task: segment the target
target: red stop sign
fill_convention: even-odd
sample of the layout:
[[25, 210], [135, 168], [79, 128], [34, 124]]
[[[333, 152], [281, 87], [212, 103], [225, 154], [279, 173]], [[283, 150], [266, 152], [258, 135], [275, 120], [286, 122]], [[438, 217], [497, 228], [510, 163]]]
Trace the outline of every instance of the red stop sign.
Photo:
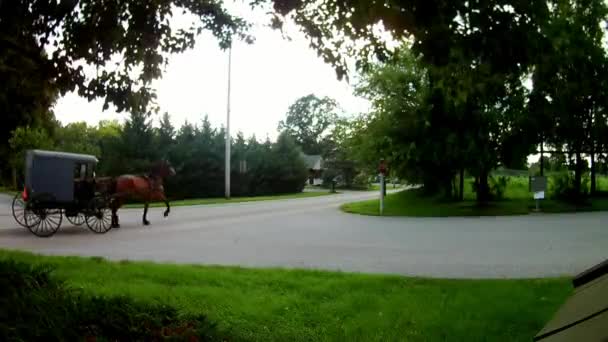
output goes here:
[[383, 175], [386, 175], [388, 172], [388, 167], [385, 161], [383, 160], [381, 160], [379, 165], [378, 168], [378, 172]]

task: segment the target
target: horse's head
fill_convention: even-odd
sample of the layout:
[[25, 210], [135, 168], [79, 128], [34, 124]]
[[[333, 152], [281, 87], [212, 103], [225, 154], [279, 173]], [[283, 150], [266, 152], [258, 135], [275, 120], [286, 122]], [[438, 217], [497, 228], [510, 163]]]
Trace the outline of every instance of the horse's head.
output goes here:
[[164, 178], [171, 176], [174, 176], [176, 173], [175, 169], [173, 168], [168, 160], [163, 159], [157, 163], [152, 167], [151, 174], [159, 177]]

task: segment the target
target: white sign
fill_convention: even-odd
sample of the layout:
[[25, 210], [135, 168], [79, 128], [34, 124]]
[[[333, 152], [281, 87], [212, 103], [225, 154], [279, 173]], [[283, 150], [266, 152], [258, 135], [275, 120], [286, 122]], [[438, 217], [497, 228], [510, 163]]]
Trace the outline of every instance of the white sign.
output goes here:
[[545, 192], [543, 191], [538, 191], [540, 192], [535, 192], [534, 195], [534, 199], [536, 200], [540, 199], [544, 199], [545, 197]]

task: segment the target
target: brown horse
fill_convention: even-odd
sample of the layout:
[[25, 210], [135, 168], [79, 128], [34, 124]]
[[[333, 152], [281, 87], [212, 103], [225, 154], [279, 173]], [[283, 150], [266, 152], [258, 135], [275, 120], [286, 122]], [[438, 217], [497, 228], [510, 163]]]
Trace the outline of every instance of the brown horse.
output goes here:
[[120, 176], [115, 179], [115, 186], [113, 199], [111, 203], [112, 215], [112, 228], [120, 228], [117, 212], [127, 199], [144, 202], [143, 225], [149, 225], [150, 223], [147, 219], [147, 215], [149, 203], [153, 201], [162, 201], [167, 205], [163, 216], [167, 217], [170, 211], [170, 206], [168, 201], [165, 197], [163, 183], [164, 178], [175, 175], [175, 171], [168, 161], [164, 160], [155, 163], [147, 175], [140, 176], [134, 175], [124, 175]]

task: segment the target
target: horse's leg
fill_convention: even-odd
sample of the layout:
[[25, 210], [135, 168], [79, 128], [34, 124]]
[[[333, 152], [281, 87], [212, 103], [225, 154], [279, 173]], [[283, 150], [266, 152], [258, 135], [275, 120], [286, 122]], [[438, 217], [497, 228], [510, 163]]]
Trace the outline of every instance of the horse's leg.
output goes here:
[[170, 211], [170, 205], [168, 200], [166, 198], [164, 201], [166, 205], [166, 209], [164, 213], [164, 217], [167, 217], [169, 215]]
[[169, 202], [165, 196], [163, 194], [162, 199], [166, 206], [166, 210], [164, 212], [164, 217], [167, 217], [169, 215], [170, 211], [170, 206]]
[[146, 201], [144, 204], [143, 225], [149, 225], [150, 223], [147, 219], [147, 215], [149, 203]]
[[119, 220], [118, 217], [117, 212], [121, 205], [120, 201], [118, 198], [114, 198], [111, 203], [112, 217], [112, 228], [120, 228]]

